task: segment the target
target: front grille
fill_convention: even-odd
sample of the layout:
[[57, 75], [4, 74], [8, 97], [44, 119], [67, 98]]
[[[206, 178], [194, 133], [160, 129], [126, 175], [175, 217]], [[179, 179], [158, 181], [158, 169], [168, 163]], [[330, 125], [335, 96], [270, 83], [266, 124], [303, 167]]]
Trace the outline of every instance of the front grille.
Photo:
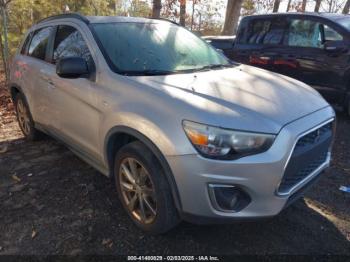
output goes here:
[[328, 132], [332, 132], [332, 122], [331, 122], [310, 133], [307, 134], [299, 139], [295, 147], [296, 151], [299, 148], [305, 147], [305, 146], [314, 144], [318, 138], [322, 137], [324, 135]]
[[278, 194], [288, 193], [292, 188], [314, 172], [318, 168], [324, 163], [326, 162], [328, 156], [329, 148], [331, 144], [333, 132], [333, 122], [326, 124], [315, 130], [301, 137], [297, 142], [294, 149], [287, 166], [286, 167], [284, 175], [278, 189]]

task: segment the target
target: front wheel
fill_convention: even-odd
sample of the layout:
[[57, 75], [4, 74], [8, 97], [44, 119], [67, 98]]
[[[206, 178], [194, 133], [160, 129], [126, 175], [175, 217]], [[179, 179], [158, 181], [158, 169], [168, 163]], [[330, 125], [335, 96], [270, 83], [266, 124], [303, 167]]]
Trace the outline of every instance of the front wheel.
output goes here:
[[179, 218], [174, 203], [171, 193], [170, 187], [167, 181], [163, 170], [157, 159], [151, 151], [143, 144], [137, 141], [126, 145], [118, 152], [115, 161], [115, 180], [119, 198], [122, 203], [125, 210], [138, 227], [147, 232], [154, 234], [158, 234], [163, 233], [169, 230], [179, 222]]

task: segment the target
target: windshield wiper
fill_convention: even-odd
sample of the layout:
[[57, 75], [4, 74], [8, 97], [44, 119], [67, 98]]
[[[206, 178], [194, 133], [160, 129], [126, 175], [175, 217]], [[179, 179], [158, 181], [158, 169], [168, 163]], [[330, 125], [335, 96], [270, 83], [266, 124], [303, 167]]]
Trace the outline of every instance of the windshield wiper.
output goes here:
[[175, 71], [163, 70], [144, 70], [142, 71], [124, 71], [123, 73], [124, 75], [135, 76], [146, 76], [163, 75], [167, 75], [179, 73]]
[[222, 68], [232, 67], [232, 65], [230, 64], [225, 65], [223, 64], [209, 64], [211, 65], [204, 66], [196, 70], [197, 71], [206, 71], [218, 69], [224, 69]]

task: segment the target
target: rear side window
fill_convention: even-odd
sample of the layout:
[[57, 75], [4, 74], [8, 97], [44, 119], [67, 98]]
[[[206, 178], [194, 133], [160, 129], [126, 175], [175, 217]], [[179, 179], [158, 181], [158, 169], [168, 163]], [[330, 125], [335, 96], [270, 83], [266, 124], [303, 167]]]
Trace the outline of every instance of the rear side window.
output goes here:
[[263, 45], [278, 45], [282, 43], [282, 42], [287, 25], [287, 22], [282, 18], [276, 18], [272, 19], [259, 19], [251, 20], [246, 27], [246, 30], [240, 34], [241, 39], [240, 43], [246, 44]]
[[81, 34], [78, 30], [71, 26], [62, 25], [58, 27], [55, 39], [54, 48], [53, 59], [53, 63], [56, 63], [59, 59], [67, 57], [80, 57], [85, 59], [88, 63], [92, 62], [91, 54], [87, 45]]
[[29, 33], [22, 46], [21, 53], [22, 54], [24, 55], [27, 54], [29, 45], [31, 39], [32, 33]]
[[291, 21], [286, 39], [286, 43], [288, 46], [305, 47], [317, 48], [321, 48], [323, 43], [322, 38], [321, 30], [322, 26], [321, 24], [315, 21], [309, 20], [296, 19], [292, 19]]
[[48, 27], [37, 30], [34, 34], [31, 41], [28, 52], [28, 55], [45, 61], [46, 51], [50, 35], [52, 31], [52, 27]]

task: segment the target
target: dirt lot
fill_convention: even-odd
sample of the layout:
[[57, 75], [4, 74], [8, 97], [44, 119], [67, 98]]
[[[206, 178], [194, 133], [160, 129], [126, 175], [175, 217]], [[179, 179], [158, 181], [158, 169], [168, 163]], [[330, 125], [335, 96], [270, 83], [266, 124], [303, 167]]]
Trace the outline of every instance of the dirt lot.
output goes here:
[[166, 235], [158, 236], [147, 236], [134, 227], [118, 201], [114, 189], [109, 180], [81, 161], [62, 145], [49, 138], [35, 143], [25, 141], [19, 130], [8, 95], [3, 88], [0, 88], [0, 150], [7, 152], [0, 152], [0, 254], [151, 254], [155, 255], [176, 254], [343, 254], [350, 255], [350, 195], [337, 190], [342, 185], [350, 185], [350, 120], [342, 115], [338, 116], [337, 136], [333, 154], [334, 158], [332, 166], [323, 176], [321, 180], [307, 195], [304, 200], [300, 200], [276, 217], [267, 221], [243, 223], [229, 225], [199, 226], [183, 223]]

